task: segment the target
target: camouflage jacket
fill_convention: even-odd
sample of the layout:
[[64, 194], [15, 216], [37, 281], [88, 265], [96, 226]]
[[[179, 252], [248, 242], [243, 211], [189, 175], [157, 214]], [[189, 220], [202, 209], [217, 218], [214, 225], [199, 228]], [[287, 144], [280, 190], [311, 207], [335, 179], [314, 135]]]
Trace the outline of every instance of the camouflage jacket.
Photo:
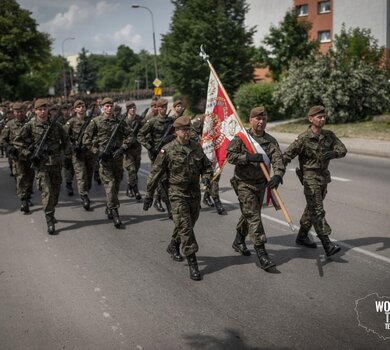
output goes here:
[[[16, 137], [14, 141], [14, 145], [20, 151], [20, 159], [28, 159], [33, 153], [39, 145], [43, 136], [50, 124], [49, 121], [41, 121], [37, 118], [36, 118], [25, 124]], [[55, 122], [54, 127], [49, 134], [46, 144], [47, 151], [45, 155], [45, 159], [42, 165], [60, 165], [62, 162], [62, 155], [69, 152], [69, 142], [67, 134], [60, 123]]]
[[330, 182], [330, 174], [328, 170], [329, 160], [323, 160], [323, 154], [328, 151], [334, 151], [337, 159], [345, 156], [347, 152], [345, 145], [341, 142], [333, 132], [329, 130], [323, 130], [318, 134], [313, 134], [310, 127], [306, 131], [300, 134], [286, 150], [283, 155], [283, 160], [286, 165], [297, 156], [299, 156], [299, 162], [304, 178], [311, 177], [317, 177], [322, 178], [326, 182]]
[[1, 132], [0, 140], [0, 144], [14, 145], [13, 144], [14, 140], [26, 122], [26, 118], [24, 121], [19, 121], [15, 118], [10, 120], [6, 123], [6, 124], [4, 128]]
[[137, 139], [148, 151], [155, 152], [160, 150], [155, 149], [159, 144], [163, 137], [167, 129], [170, 128], [170, 131], [167, 136], [165, 141], [160, 144], [162, 145], [166, 144], [174, 138], [174, 129], [172, 125], [173, 123], [173, 119], [167, 116], [158, 116], [147, 121], [144, 125], [139, 131]]
[[[228, 162], [235, 165], [234, 175], [237, 180], [253, 185], [263, 184], [267, 182], [259, 165], [255, 163], [247, 162], [246, 155], [249, 153], [243, 141], [237, 136], [235, 136], [228, 146], [227, 153], [227, 158]], [[283, 177], [285, 170], [282, 155], [278, 142], [270, 135], [266, 133], [262, 136], [255, 136], [250, 129], [248, 132], [263, 149], [269, 158], [272, 166], [273, 174]]]
[[139, 131], [142, 127], [144, 122], [142, 117], [140, 115], [136, 114], [135, 116], [125, 118], [125, 122], [127, 125], [130, 131], [130, 146], [127, 152], [125, 153], [130, 153], [133, 151], [137, 151], [141, 150], [141, 145], [137, 138]]
[[[114, 129], [118, 123], [119, 119], [113, 117], [107, 118], [101, 115], [91, 120], [84, 134], [83, 139], [83, 145], [87, 147], [94, 154], [99, 154], [103, 152], [107, 144]], [[130, 139], [131, 135], [129, 127], [126, 123], [122, 122], [116, 135], [113, 145], [113, 149], [115, 150], [121, 147], [126, 151], [130, 146]]]
[[176, 193], [182, 196], [193, 198], [200, 195], [200, 175], [210, 179], [213, 172], [211, 163], [204, 153], [199, 143], [190, 140], [189, 144], [185, 145], [180, 144], [177, 140], [173, 140], [172, 142], [163, 147], [156, 159], [148, 179], [147, 190], [147, 196], [152, 196], [162, 176], [166, 173], [169, 186], [169, 193], [172, 194]]

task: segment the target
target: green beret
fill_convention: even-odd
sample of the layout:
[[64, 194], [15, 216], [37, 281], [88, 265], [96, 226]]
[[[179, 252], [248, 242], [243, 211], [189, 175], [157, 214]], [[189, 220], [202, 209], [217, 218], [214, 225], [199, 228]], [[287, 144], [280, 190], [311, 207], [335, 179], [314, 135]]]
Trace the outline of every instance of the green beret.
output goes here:
[[108, 104], [113, 105], [113, 100], [110, 98], [107, 97], [103, 99], [101, 103], [101, 105], [103, 105]]
[[187, 129], [191, 127], [191, 118], [188, 116], [181, 116], [174, 121], [173, 126], [177, 129]]
[[126, 102], [126, 109], [128, 109], [132, 107], [136, 107], [136, 105], [133, 101], [130, 101]]
[[12, 104], [12, 109], [15, 110], [19, 110], [24, 109], [24, 105], [23, 104], [19, 102], [16, 102]]
[[157, 103], [157, 107], [161, 107], [169, 105], [168, 104], [168, 100], [163, 98], [162, 98], [158, 100]]
[[325, 107], [323, 106], [317, 105], [319, 106], [314, 106], [309, 109], [308, 116], [326, 115], [325, 114]]
[[34, 104], [34, 108], [36, 109], [42, 107], [47, 107], [49, 104], [47, 100], [45, 99], [37, 99]]
[[76, 100], [73, 105], [73, 108], [75, 108], [82, 105], [86, 106], [85, 105], [84, 101], [80, 100]]
[[259, 116], [267, 116], [267, 113], [265, 107], [261, 106], [260, 107], [256, 107], [251, 110], [250, 113], [250, 118], [256, 117]]
[[180, 104], [182, 105], [182, 101], [181, 100], [177, 100], [173, 103], [173, 107], [175, 107]]

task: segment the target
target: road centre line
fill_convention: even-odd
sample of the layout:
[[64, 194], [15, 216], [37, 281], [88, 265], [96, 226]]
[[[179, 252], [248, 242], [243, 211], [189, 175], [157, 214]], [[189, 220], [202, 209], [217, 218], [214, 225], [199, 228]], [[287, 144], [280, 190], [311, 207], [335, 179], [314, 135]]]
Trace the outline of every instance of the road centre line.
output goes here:
[[[341, 246], [348, 250], [352, 250], [362, 254], [390, 264], [390, 258], [385, 257], [369, 251], [362, 248], [356, 247], [349, 244], [341, 241], [337, 241], [331, 238], [330, 238], [332, 242], [337, 242]], [[289, 227], [288, 223], [284, 221], [269, 215], [262, 213], [262, 217], [268, 220], [279, 224], [283, 226]], [[228, 204], [236, 209], [240, 209], [239, 203], [234, 203], [227, 200], [221, 198], [221, 201], [226, 204]], [[140, 167], [139, 172], [146, 176], [150, 173]], [[311, 236], [316, 236], [316, 233], [314, 231], [310, 231]], [[294, 224], [294, 228], [298, 231], [300, 227]]]

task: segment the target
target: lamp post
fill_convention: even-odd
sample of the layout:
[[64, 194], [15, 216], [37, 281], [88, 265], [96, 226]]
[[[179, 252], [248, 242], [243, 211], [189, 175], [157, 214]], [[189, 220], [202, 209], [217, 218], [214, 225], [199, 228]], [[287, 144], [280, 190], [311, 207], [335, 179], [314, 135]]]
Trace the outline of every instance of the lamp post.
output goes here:
[[66, 79], [66, 75], [65, 62], [64, 47], [64, 43], [68, 40], [75, 40], [75, 38], [73, 37], [68, 37], [62, 40], [62, 55], [64, 60], [63, 65], [63, 76], [64, 94], [65, 102], [67, 102], [67, 96]]
[[148, 7], [139, 5], [138, 4], [134, 4], [130, 6], [133, 8], [141, 8], [145, 9], [150, 13], [152, 20], [153, 39], [154, 55], [155, 76], [156, 79], [158, 79], [158, 74], [157, 59], [156, 44], [155, 39], [155, 35], [154, 18], [153, 13]]

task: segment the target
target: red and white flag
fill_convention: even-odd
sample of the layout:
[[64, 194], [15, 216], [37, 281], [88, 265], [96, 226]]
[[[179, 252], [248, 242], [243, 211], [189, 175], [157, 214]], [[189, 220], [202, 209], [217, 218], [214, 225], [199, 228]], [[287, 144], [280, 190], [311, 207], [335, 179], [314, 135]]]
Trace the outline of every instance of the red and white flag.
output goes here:
[[[201, 142], [203, 150], [206, 155], [213, 165], [214, 175], [219, 174], [222, 170], [226, 161], [227, 149], [230, 142], [236, 135], [240, 137], [250, 153], [254, 153], [253, 146], [257, 153], [263, 154], [265, 164], [269, 173], [271, 170], [270, 160], [261, 146], [250, 136], [242, 125], [227, 94], [212, 68], [210, 74], [207, 97], [205, 116]], [[276, 209], [280, 209], [278, 203], [272, 194], [271, 190], [267, 189], [263, 204], [268, 205], [272, 202]]]

